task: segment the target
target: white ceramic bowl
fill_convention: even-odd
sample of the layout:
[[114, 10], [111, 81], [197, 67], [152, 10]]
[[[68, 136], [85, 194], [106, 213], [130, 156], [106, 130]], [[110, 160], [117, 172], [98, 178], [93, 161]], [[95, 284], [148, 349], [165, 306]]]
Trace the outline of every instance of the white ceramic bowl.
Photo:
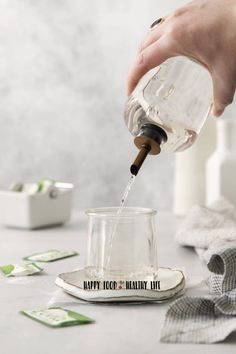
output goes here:
[[0, 190], [0, 224], [10, 227], [32, 229], [65, 223], [70, 219], [71, 211], [73, 187], [72, 189], [58, 189], [57, 195], [53, 197], [48, 193], [42, 193], [30, 194], [22, 192], [17, 192]]

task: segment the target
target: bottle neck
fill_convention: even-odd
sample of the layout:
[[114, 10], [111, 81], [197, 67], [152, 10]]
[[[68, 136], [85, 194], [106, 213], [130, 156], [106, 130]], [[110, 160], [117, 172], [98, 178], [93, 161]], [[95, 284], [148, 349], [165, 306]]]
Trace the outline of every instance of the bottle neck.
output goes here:
[[224, 151], [235, 151], [236, 153], [236, 121], [224, 119], [220, 118], [218, 122], [217, 123], [217, 146], [219, 150]]
[[131, 166], [130, 169], [132, 175], [137, 175], [140, 169], [148, 154], [155, 155], [159, 154], [161, 150], [160, 147], [161, 143], [166, 141], [167, 140], [167, 136], [164, 130], [161, 128], [153, 124], [147, 123], [142, 126], [137, 136], [135, 137], [134, 142], [136, 146], [139, 150], [139, 152], [135, 160]]

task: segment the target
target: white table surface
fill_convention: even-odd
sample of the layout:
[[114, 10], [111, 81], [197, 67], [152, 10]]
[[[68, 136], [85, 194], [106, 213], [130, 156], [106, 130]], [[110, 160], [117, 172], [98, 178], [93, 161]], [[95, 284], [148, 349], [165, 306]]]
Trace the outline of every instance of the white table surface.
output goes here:
[[[235, 353], [236, 347], [236, 335], [231, 335], [226, 342], [212, 345], [174, 344], [159, 343], [159, 337], [168, 303], [158, 304], [120, 305], [78, 304], [77, 311], [96, 319], [96, 324], [55, 329], [49, 328], [18, 313], [22, 309], [36, 309], [43, 308], [60, 292], [54, 283], [57, 274], [72, 270], [83, 265], [86, 245], [86, 219], [83, 213], [76, 213], [73, 217], [71, 222], [66, 226], [34, 231], [14, 230], [0, 227], [0, 264], [18, 263], [23, 256], [50, 249], [76, 249], [81, 255], [50, 263], [43, 263], [46, 273], [42, 275], [19, 278], [6, 278], [0, 275], [0, 354], [43, 354], [52, 353], [56, 354], [91, 353], [101, 354], [124, 353], [134, 354], [153, 353], [166, 354], [171, 353], [192, 354], [209, 353], [219, 354]], [[180, 221], [170, 214], [163, 214], [157, 215], [159, 254], [159, 265], [163, 266], [185, 268], [189, 281], [193, 284], [201, 280], [207, 273], [204, 265], [202, 265], [193, 250], [178, 246], [174, 240], [174, 233]], [[197, 295], [205, 290], [193, 285], [186, 293]]]

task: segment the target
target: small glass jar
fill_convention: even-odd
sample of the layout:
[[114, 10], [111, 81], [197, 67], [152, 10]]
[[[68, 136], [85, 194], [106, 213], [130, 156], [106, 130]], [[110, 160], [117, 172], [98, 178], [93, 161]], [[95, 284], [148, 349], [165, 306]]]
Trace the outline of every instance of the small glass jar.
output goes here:
[[114, 280], [112, 279], [124, 280], [131, 279], [150, 280], [154, 279], [157, 271], [157, 249], [156, 242], [155, 219], [156, 211], [152, 209], [125, 207], [120, 215], [117, 215], [118, 207], [108, 207], [106, 208], [96, 208], [87, 210], [88, 220], [87, 256], [86, 263], [86, 276], [93, 279]]

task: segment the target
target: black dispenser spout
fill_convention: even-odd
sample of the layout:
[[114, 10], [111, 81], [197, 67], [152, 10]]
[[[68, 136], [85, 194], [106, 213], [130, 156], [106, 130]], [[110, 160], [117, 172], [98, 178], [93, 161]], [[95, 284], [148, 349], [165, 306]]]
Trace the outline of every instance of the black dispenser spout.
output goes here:
[[161, 150], [160, 146], [162, 142], [166, 142], [167, 140], [167, 136], [164, 130], [158, 126], [153, 124], [144, 124], [141, 128], [137, 136], [135, 137], [134, 142], [138, 149], [140, 149], [140, 150], [135, 160], [131, 166], [130, 169], [132, 175], [137, 175], [140, 169], [148, 154], [155, 155], [159, 154]]

